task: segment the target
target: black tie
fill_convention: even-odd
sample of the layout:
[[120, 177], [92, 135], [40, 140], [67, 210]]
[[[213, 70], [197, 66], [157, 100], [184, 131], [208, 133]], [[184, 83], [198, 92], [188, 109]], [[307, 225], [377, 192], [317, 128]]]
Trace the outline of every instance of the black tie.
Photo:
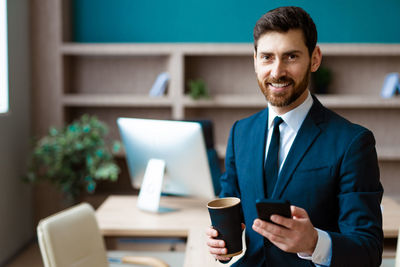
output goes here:
[[268, 199], [271, 196], [273, 191], [277, 180], [279, 167], [278, 155], [279, 151], [280, 133], [279, 129], [279, 125], [283, 122], [282, 118], [277, 116], [274, 120], [274, 124], [273, 133], [271, 138], [267, 156], [264, 171], [265, 169], [265, 174], [266, 184], [267, 190], [266, 190]]

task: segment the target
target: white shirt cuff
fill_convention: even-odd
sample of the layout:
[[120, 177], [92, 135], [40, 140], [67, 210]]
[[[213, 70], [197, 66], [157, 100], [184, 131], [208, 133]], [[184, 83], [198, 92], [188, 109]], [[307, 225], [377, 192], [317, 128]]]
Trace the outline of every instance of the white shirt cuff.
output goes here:
[[314, 228], [317, 230], [318, 234], [318, 238], [316, 246], [314, 251], [312, 255], [309, 255], [305, 253], [297, 253], [298, 256], [303, 259], [310, 260], [315, 264], [318, 265], [328, 266], [330, 265], [331, 257], [331, 249], [332, 245], [331, 243], [331, 239], [328, 233], [317, 228]]

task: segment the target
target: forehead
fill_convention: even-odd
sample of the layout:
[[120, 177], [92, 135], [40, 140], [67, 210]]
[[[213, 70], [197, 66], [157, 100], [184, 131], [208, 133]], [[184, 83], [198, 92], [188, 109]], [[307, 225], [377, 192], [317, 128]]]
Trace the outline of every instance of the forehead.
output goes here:
[[287, 32], [279, 32], [273, 31], [264, 33], [259, 39], [257, 45], [257, 52], [266, 52], [270, 53], [290, 51], [297, 50], [307, 52], [307, 47], [305, 43], [304, 36], [300, 28], [295, 30], [290, 30]]

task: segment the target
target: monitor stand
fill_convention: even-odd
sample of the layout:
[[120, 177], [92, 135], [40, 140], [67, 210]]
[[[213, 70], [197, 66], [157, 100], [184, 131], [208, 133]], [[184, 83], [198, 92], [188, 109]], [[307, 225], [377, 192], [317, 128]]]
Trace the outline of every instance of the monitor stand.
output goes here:
[[177, 210], [166, 207], [161, 207], [159, 206], [162, 188], [163, 180], [165, 172], [165, 161], [160, 159], [150, 159], [147, 165], [138, 198], [137, 207], [142, 210], [147, 211], [158, 213], [163, 213], [173, 211]]

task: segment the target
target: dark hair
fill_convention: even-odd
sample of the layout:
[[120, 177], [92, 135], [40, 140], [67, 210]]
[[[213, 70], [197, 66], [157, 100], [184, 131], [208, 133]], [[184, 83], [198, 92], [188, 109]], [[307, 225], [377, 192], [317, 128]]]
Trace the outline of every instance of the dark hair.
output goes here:
[[288, 7], [280, 7], [269, 11], [260, 18], [255, 25], [253, 34], [255, 51], [257, 51], [258, 40], [264, 33], [272, 31], [281, 32], [285, 33], [293, 29], [298, 29], [302, 30], [304, 38], [305, 43], [311, 56], [315, 48], [317, 40], [317, 32], [316, 27], [312, 19], [308, 13], [299, 7], [290, 6]]

